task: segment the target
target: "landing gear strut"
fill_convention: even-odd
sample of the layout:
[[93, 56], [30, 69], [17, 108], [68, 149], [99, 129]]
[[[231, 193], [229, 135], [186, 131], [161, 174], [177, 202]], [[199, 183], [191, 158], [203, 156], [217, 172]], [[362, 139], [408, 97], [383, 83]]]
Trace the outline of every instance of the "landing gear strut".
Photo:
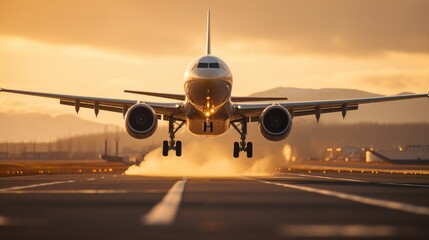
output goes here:
[[163, 141], [163, 147], [162, 152], [163, 156], [168, 156], [168, 154], [169, 150], [173, 150], [176, 151], [176, 156], [181, 156], [182, 152], [182, 142], [180, 141], [175, 141], [175, 135], [180, 128], [185, 124], [185, 121], [179, 119], [173, 118], [175, 117], [170, 116], [169, 121], [169, 132], [170, 140], [168, 141]]
[[203, 125], [203, 132], [213, 132], [213, 122], [210, 121], [210, 123], [208, 120], [204, 122]]
[[238, 158], [239, 156], [239, 152], [244, 150], [247, 154], [247, 158], [252, 158], [253, 154], [253, 143], [251, 142], [247, 142], [246, 144], [247, 126], [247, 118], [242, 118], [242, 119], [234, 121], [229, 122], [240, 135], [241, 141], [239, 142], [234, 142], [234, 146], [233, 153], [234, 158]]

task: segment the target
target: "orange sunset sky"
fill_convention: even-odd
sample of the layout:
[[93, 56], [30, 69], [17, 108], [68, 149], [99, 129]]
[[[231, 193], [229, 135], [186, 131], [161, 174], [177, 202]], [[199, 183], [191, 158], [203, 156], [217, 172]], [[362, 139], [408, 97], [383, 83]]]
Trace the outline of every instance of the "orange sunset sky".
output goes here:
[[[224, 59], [234, 74], [233, 95], [245, 95], [276, 87], [321, 88], [353, 88], [381, 94], [395, 94], [401, 92], [426, 92], [429, 88], [429, 1], [396, 0], [300, 1], [275, 0], [255, 1], [251, 0], [183, 1], [92, 1], [0, 0], [0, 87], [18, 89], [116, 98], [137, 99], [141, 96], [122, 93], [126, 89], [179, 93], [183, 92], [183, 73], [189, 61], [205, 52], [206, 9], [212, 9], [212, 53]], [[54, 114], [73, 113], [75, 109], [59, 105], [56, 100], [22, 96], [2, 93], [0, 97], [0, 112], [37, 112]], [[120, 114], [102, 112], [99, 117], [102, 122], [116, 123], [123, 120]], [[80, 116], [94, 120], [92, 110], [83, 110]], [[149, 100], [164, 101], [159, 99], [145, 98]]]

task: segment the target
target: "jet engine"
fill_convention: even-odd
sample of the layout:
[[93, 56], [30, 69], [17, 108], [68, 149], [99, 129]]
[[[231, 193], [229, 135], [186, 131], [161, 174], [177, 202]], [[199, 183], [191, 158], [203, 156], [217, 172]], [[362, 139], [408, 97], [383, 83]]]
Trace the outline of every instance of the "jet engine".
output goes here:
[[145, 103], [139, 103], [134, 105], [127, 111], [125, 123], [128, 134], [133, 137], [138, 139], [142, 139], [150, 137], [154, 133], [157, 128], [158, 119], [153, 108]]
[[266, 108], [262, 113], [260, 117], [259, 125], [259, 129], [262, 135], [267, 139], [271, 141], [278, 141], [282, 140], [286, 138], [290, 132], [292, 125], [292, 119], [291, 115], [287, 109], [282, 106], [278, 105], [273, 105]]

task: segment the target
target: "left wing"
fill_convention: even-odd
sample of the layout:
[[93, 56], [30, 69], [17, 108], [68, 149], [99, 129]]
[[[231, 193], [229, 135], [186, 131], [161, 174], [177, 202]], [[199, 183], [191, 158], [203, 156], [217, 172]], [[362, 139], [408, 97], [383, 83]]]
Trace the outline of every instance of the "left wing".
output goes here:
[[[374, 103], [400, 100], [429, 97], [429, 93], [425, 94], [412, 94], [392, 96], [381, 97], [359, 98], [352, 99], [332, 100], [310, 101], [290, 102], [278, 103], [278, 104], [288, 109], [292, 116], [292, 117], [310, 115], [315, 115], [317, 120], [319, 120], [321, 114], [332, 112], [342, 112], [344, 118], [348, 110], [357, 110], [359, 105], [362, 104]], [[250, 122], [257, 121], [265, 108], [274, 104], [233, 104], [233, 108], [235, 109], [234, 115], [235, 119], [244, 117], [248, 117]]]
[[[0, 92], [4, 92], [27, 95], [56, 99], [60, 100], [60, 104], [74, 106], [77, 113], [81, 108], [89, 108], [94, 109], [95, 114], [98, 116], [99, 110], [122, 113], [124, 116], [130, 107], [140, 102], [136, 100], [127, 100], [119, 99], [103, 98], [82, 96], [68, 95], [48, 93], [17, 90], [0, 88]], [[157, 115], [174, 115], [177, 117], [181, 117], [183, 107], [183, 103], [167, 103], [147, 102], [143, 102], [147, 104], [152, 107]]]

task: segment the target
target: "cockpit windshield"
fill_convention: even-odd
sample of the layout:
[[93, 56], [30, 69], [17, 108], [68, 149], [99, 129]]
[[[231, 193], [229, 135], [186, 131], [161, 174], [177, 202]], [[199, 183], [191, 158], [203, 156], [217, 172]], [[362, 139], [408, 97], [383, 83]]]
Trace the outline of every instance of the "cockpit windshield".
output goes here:
[[211, 63], [203, 62], [199, 62], [197, 66], [197, 68], [220, 68], [220, 67], [219, 63]]
[[209, 63], [209, 68], [219, 68], [219, 63]]
[[197, 69], [198, 68], [208, 68], [209, 66], [209, 64], [207, 63], [202, 62], [198, 63]]

